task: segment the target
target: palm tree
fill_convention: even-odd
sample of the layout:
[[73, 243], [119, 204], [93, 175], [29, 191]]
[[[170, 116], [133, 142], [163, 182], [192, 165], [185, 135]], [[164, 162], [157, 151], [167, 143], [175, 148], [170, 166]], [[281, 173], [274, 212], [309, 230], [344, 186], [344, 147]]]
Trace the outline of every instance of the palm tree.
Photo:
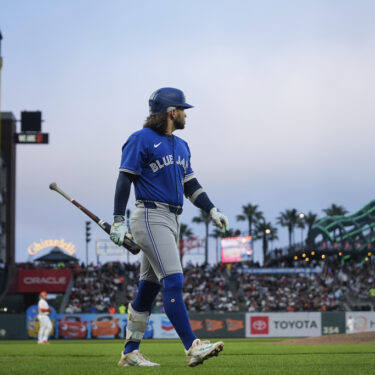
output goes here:
[[179, 246], [181, 265], [184, 254], [184, 240], [187, 239], [191, 239], [193, 236], [193, 232], [191, 228], [189, 228], [187, 224], [180, 223], [179, 240]]
[[253, 225], [255, 225], [259, 220], [263, 218], [263, 214], [262, 212], [258, 210], [258, 205], [253, 205], [249, 203], [245, 205], [242, 206], [243, 214], [237, 215], [237, 217], [236, 217], [238, 221], [248, 221], [248, 231], [249, 235], [252, 235], [252, 231]]
[[273, 225], [269, 222], [265, 222], [267, 221], [263, 220], [258, 222], [257, 223], [255, 227], [256, 231], [255, 239], [259, 239], [262, 240], [263, 258], [265, 263], [266, 258], [268, 254], [268, 245], [269, 241], [272, 241], [278, 239], [277, 232], [277, 228], [272, 226]]
[[223, 233], [221, 229], [217, 227], [216, 226], [212, 232], [211, 231], [210, 237], [216, 238], [229, 237], [234, 237], [240, 235], [240, 230], [231, 228], [225, 231], [225, 233]]
[[318, 220], [318, 215], [310, 211], [305, 215], [304, 220], [307, 225], [307, 233], [306, 242], [308, 246], [310, 246], [312, 245], [311, 232], [313, 227], [317, 222], [319, 219]]
[[292, 239], [294, 236], [294, 227], [297, 225], [299, 218], [298, 214], [296, 209], [288, 209], [283, 212], [280, 212], [280, 214], [277, 218], [277, 223], [280, 225], [288, 228], [289, 248], [293, 247], [292, 246]]
[[200, 209], [200, 215], [195, 217], [193, 217], [192, 222], [197, 223], [203, 223], [205, 226], [205, 264], [208, 264], [208, 245], [209, 229], [209, 225], [211, 221], [211, 217], [210, 214], [205, 212], [204, 210]]
[[328, 216], [340, 216], [344, 215], [349, 212], [342, 206], [334, 204], [331, 205], [331, 206], [326, 209], [321, 210]]

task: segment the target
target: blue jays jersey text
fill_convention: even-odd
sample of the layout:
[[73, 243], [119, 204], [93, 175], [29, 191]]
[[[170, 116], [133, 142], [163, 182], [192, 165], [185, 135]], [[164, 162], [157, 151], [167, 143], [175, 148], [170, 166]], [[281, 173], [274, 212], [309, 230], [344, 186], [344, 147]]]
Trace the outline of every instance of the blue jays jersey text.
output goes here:
[[182, 206], [184, 189], [183, 188], [184, 182], [193, 177], [193, 172], [190, 161], [190, 151], [187, 143], [180, 138], [173, 135], [160, 135], [147, 127], [132, 134], [123, 147], [120, 170], [140, 176], [135, 182], [135, 196], [137, 200], [148, 200], [162, 202], [174, 205], [178, 205]]

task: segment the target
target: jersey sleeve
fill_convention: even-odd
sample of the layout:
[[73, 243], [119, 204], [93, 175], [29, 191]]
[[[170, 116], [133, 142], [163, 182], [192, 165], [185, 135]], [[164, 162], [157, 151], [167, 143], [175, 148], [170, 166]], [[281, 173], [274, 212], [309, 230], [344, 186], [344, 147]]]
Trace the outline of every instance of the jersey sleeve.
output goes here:
[[135, 175], [140, 175], [143, 167], [146, 154], [146, 150], [144, 145], [142, 141], [141, 133], [133, 133], [129, 138], [123, 147], [120, 167], [120, 171], [126, 172]]
[[185, 141], [186, 148], [187, 146], [188, 156], [188, 165], [186, 169], [183, 182], [185, 183], [186, 182], [194, 178], [195, 177], [194, 174], [191, 164], [191, 153], [188, 145]]

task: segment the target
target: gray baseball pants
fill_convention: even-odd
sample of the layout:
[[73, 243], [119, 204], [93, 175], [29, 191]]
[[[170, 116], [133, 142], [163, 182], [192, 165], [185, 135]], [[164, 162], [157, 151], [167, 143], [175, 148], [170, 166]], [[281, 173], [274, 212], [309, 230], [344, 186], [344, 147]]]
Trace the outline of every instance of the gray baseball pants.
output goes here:
[[140, 274], [140, 280], [145, 280], [159, 284], [162, 279], [172, 274], [183, 273], [180, 259], [178, 246], [179, 236], [179, 217], [177, 214], [170, 212], [168, 205], [160, 202], [153, 202], [157, 208], [145, 208], [143, 201], [136, 201], [136, 209], [131, 217], [130, 226], [132, 234], [137, 244], [141, 247], [142, 251]]

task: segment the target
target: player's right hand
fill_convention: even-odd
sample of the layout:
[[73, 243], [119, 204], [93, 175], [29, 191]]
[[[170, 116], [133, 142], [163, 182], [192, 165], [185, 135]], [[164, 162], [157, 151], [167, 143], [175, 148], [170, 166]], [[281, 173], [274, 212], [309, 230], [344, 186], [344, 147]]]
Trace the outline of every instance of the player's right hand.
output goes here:
[[220, 228], [223, 233], [225, 233], [229, 228], [229, 222], [227, 217], [220, 212], [218, 211], [216, 207], [213, 207], [210, 211], [210, 215], [212, 220], [214, 224], [215, 225]]
[[111, 227], [110, 234], [110, 238], [116, 245], [121, 246], [122, 246], [125, 236], [126, 234], [126, 236], [131, 238], [132, 237], [130, 233], [127, 232], [129, 232], [128, 227], [125, 222], [125, 216], [115, 215], [114, 220]]

